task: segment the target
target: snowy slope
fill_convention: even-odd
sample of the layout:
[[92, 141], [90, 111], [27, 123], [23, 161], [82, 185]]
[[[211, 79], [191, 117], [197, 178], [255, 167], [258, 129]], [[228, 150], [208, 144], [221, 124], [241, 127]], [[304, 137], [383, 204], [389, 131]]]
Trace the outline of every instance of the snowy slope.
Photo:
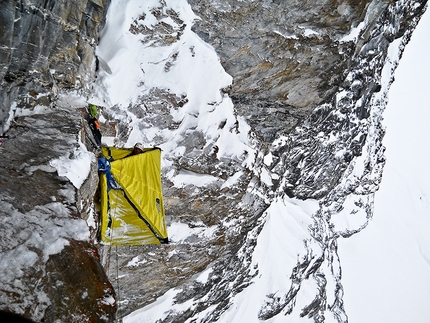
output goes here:
[[[201, 131], [207, 140], [206, 147], [217, 144], [219, 156], [240, 156], [244, 150], [251, 152], [247, 135], [249, 128], [245, 121], [234, 115], [232, 100], [221, 90], [231, 85], [232, 79], [223, 69], [214, 50], [190, 30], [196, 17], [186, 1], [167, 1], [169, 7], [180, 14], [180, 19], [170, 15], [158, 0], [146, 1], [129, 0], [131, 1], [112, 1], [107, 18], [108, 23], [102, 34], [101, 41], [97, 49], [97, 54], [108, 67], [99, 74], [99, 85], [93, 94], [92, 101], [109, 107], [116, 106], [127, 114], [131, 130], [126, 142], [119, 143], [129, 147], [139, 141], [147, 145], [159, 145], [168, 157], [183, 154], [185, 148], [178, 144], [190, 130]], [[186, 98], [186, 104], [180, 109], [170, 111], [172, 118], [171, 122], [180, 124], [179, 129], [168, 129], [147, 124], [129, 111], [129, 105], [138, 104], [142, 96], [150, 95], [155, 88], [171, 95]], [[132, 32], [128, 29], [134, 24], [137, 29], [159, 25], [163, 23], [175, 26], [177, 33], [181, 35], [179, 41], [163, 41], [163, 37], [168, 38], [172, 35], [163, 35], [159, 38], [149, 36], [143, 32]], [[160, 8], [163, 18], [157, 20], [151, 12], [155, 8]], [[245, 163], [251, 162], [254, 153], [250, 153]], [[239, 125], [236, 133], [230, 130]]]
[[342, 263], [345, 307], [351, 322], [363, 323], [368, 322], [390, 322], [394, 323], [409, 322], [423, 323], [429, 322], [430, 314], [430, 221], [430, 141], [430, 102], [428, 94], [428, 84], [430, 84], [430, 63], [428, 56], [430, 45], [428, 35], [430, 31], [430, 12], [426, 11], [405, 50], [395, 74], [395, 81], [390, 89], [388, 105], [384, 114], [387, 133], [384, 140], [387, 160], [380, 190], [376, 193], [374, 216], [367, 228], [358, 234], [339, 242], [339, 252]]

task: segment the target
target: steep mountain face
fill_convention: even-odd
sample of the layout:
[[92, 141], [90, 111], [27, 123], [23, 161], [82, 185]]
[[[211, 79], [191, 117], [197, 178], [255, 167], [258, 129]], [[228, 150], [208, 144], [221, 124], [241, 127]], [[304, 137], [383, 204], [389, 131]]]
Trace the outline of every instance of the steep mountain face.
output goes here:
[[[373, 196], [381, 179], [384, 162], [382, 115], [397, 59], [423, 13], [427, 0], [251, 1], [225, 0], [177, 1], [111, 1], [107, 26], [102, 33], [95, 60], [94, 53], [109, 1], [59, 1], [5, 2], [0, 3], [2, 74], [0, 96], [3, 139], [0, 195], [2, 228], [1, 265], [0, 307], [45, 322], [112, 321], [118, 301], [118, 318], [143, 307], [149, 322], [234, 322], [244, 310], [250, 312], [251, 321], [283, 322], [287, 320], [348, 322], [343, 303], [342, 271], [336, 242], [365, 228], [373, 213]], [[169, 245], [136, 247], [107, 247], [91, 244], [95, 231], [84, 224], [95, 215], [91, 200], [98, 182], [94, 155], [77, 142], [87, 142], [81, 115], [87, 99], [100, 104], [103, 136], [113, 136], [110, 125], [115, 125], [114, 144], [130, 146], [136, 140], [163, 148], [163, 180], [166, 212], [171, 240]], [[77, 191], [66, 178], [55, 173], [55, 161], [61, 159], [88, 158], [88, 178]], [[281, 246], [282, 254], [272, 253], [273, 245]], [[261, 251], [268, 236], [272, 246]], [[263, 284], [264, 295], [254, 292]]]
[[[358, 122], [368, 118], [370, 97], [381, 90], [378, 69], [382, 66], [391, 41], [402, 36], [414, 16], [422, 12], [422, 6], [418, 5], [401, 19], [397, 19], [397, 12], [393, 13], [389, 1], [318, 1], [312, 2], [292, 1], [287, 4], [267, 1], [247, 3], [240, 1], [191, 1], [194, 10], [201, 19], [193, 27], [198, 34], [215, 48], [225, 69], [234, 79], [230, 95], [234, 102], [237, 113], [244, 116], [263, 143], [272, 144], [275, 139], [294, 132], [305, 138], [295, 138], [289, 150], [284, 144], [280, 151], [273, 152], [278, 158], [288, 158], [281, 163], [286, 164], [283, 189], [288, 195], [303, 198], [322, 197], [335, 186], [342, 173], [353, 157], [359, 155], [365, 139], [358, 129]], [[345, 147], [334, 150], [345, 152], [335, 159], [324, 151], [314, 152], [307, 158], [306, 147], [297, 147], [304, 142], [315, 149], [320, 141], [334, 131], [335, 126], [339, 132], [349, 132], [348, 138], [341, 138]], [[347, 115], [348, 106], [360, 98], [362, 105], [355, 107], [355, 115], [341, 120], [334, 118], [333, 106]], [[319, 177], [311, 178], [312, 169], [301, 170], [299, 164], [305, 164], [320, 168], [325, 164]], [[360, 38], [355, 41], [346, 41], [347, 37], [360, 23]], [[337, 102], [336, 92], [348, 91], [347, 98], [349, 102]], [[399, 9], [406, 5], [402, 2], [398, 2]], [[330, 159], [321, 164], [322, 157]], [[335, 177], [329, 178], [330, 172]]]
[[240, 1], [190, 1], [196, 14], [201, 18], [193, 27], [197, 34], [213, 46], [220, 56], [222, 65], [234, 79], [230, 95], [235, 103], [238, 113], [245, 115], [263, 141], [273, 142], [276, 133], [287, 134], [310, 114], [316, 106], [329, 101], [338, 89], [353, 58], [354, 44], [338, 41], [363, 20], [367, 14], [377, 16], [387, 7], [388, 2], [371, 3], [370, 1], [291, 1], [287, 3], [268, 1], [244, 3]]
[[72, 155], [78, 145], [78, 137], [82, 127], [82, 114], [67, 100], [62, 102], [57, 98], [61, 91], [81, 88], [93, 78], [96, 67], [94, 52], [100, 30], [104, 24], [108, 1], [1, 1], [0, 6], [0, 131], [3, 135], [0, 140], [1, 159], [0, 176], [0, 216], [1, 220], [0, 271], [0, 309], [13, 312], [43, 322], [95, 322], [112, 321], [115, 313], [114, 291], [99, 260], [98, 251], [90, 241], [90, 232], [82, 217], [89, 210], [84, 202], [94, 193], [97, 183], [92, 177], [78, 192], [66, 178], [58, 176], [50, 161]]
[[[211, 321], [233, 321], [241, 299], [257, 298], [254, 321], [283, 320], [285, 315], [317, 322], [330, 318], [340, 322], [349, 321], [343, 306], [340, 260], [337, 255], [337, 240], [351, 236], [366, 227], [373, 214], [373, 197], [381, 179], [384, 160], [382, 114], [398, 57], [424, 11], [426, 1], [318, 1], [314, 2], [238, 1], [188, 1], [199, 19], [189, 19], [183, 6], [160, 0], [140, 9], [131, 6], [124, 11], [140, 10], [123, 27], [129, 38], [123, 47], [132, 48], [131, 40], [134, 36], [141, 44], [141, 63], [129, 77], [136, 77], [140, 94], [131, 99], [125, 98], [113, 85], [121, 73], [108, 70], [100, 72], [101, 84], [116, 94], [108, 94], [112, 104], [103, 111], [104, 117], [118, 124], [117, 143], [131, 145], [134, 138], [162, 147], [164, 156], [163, 178], [167, 213], [171, 231], [185, 224], [190, 236], [163, 247], [119, 248], [106, 254], [111, 279], [121, 291], [119, 316], [144, 306], [146, 315], [162, 322]], [[279, 215], [292, 218], [291, 211], [302, 200], [313, 200], [317, 205], [301, 223], [307, 223], [295, 250], [277, 257], [293, 258], [291, 268], [282, 268], [283, 284], [269, 288], [262, 299], [251, 292], [267, 274], [264, 256], [257, 260], [259, 238], [267, 232], [267, 219]], [[211, 86], [211, 75], [202, 76], [195, 71], [202, 61], [210, 60], [198, 47], [189, 29], [191, 23], [195, 32], [215, 49], [226, 72], [233, 77], [232, 84], [219, 84], [217, 98], [194, 100], [196, 83], [177, 86], [188, 75]], [[117, 66], [118, 56], [124, 61], [138, 58], [109, 51], [102, 38], [100, 53], [108, 65]], [[207, 185], [198, 185], [186, 180], [186, 176], [211, 178]], [[230, 134], [231, 145], [240, 148], [226, 152], [226, 133]], [[103, 39], [124, 39], [108, 30]], [[249, 135], [241, 147], [234, 141], [245, 133]], [[401, 51], [389, 57], [390, 43]], [[232, 111], [227, 104], [230, 98], [234, 104]], [[297, 242], [286, 241], [285, 249]], [[306, 297], [299, 294], [301, 290], [309, 291]], [[187, 56], [195, 65], [184, 63]], [[165, 307], [157, 299], [163, 295]]]

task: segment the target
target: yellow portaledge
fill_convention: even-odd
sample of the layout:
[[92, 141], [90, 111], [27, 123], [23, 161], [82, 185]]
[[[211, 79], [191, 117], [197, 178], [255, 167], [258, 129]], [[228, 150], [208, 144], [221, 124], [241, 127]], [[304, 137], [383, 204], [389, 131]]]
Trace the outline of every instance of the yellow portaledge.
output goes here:
[[167, 243], [168, 238], [163, 203], [161, 179], [161, 150], [157, 148], [149, 148], [136, 155], [131, 155], [131, 149], [121, 149], [110, 147], [102, 147], [103, 156], [110, 162], [110, 174], [100, 173], [101, 205], [101, 241], [105, 244], [123, 246]]

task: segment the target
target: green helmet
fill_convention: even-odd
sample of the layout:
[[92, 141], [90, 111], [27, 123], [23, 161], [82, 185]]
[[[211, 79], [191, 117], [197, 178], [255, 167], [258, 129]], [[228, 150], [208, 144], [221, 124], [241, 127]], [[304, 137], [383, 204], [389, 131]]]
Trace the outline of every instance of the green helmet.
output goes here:
[[89, 104], [89, 113], [92, 117], [96, 118], [98, 114], [98, 110], [97, 106], [93, 105], [94, 104]]

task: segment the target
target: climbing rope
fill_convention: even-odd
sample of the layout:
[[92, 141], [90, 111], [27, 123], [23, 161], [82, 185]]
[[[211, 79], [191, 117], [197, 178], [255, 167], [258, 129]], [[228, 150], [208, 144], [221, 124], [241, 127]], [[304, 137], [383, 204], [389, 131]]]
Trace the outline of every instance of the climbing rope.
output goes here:
[[[118, 296], [117, 294], [118, 304], [118, 313], [119, 313], [121, 298], [121, 293], [119, 277], [119, 264], [118, 247], [116, 243], [115, 247], [116, 257], [116, 274], [117, 288]], [[118, 175], [119, 179], [120, 180], [121, 180], [122, 174], [122, 168], [123, 164], [121, 162], [121, 167]], [[122, 323], [123, 321], [122, 316], [121, 316], [117, 319], [118, 323]]]
[[[114, 236], [114, 227], [116, 216], [116, 211], [119, 199], [117, 195], [115, 193], [115, 206], [114, 208], [110, 208], [111, 218], [111, 224], [110, 241], [108, 249], [108, 260], [107, 269], [109, 278], [111, 274], [110, 269], [110, 263], [112, 255], [112, 244]], [[121, 299], [121, 293], [119, 277], [119, 264], [118, 247], [116, 243], [115, 245], [116, 263], [116, 272], [114, 273], [117, 286], [117, 301], [118, 307], [117, 311], [119, 314], [119, 310]], [[121, 323], [123, 322], [123, 318], [121, 316], [115, 320], [117, 323]], [[122, 171], [122, 167], [119, 173], [119, 177], [121, 177]]]
[[[119, 274], [119, 259], [118, 254], [117, 245], [115, 245], [116, 259], [116, 271], [117, 289], [118, 307], [118, 314], [119, 312], [120, 305], [121, 299], [120, 289]], [[122, 323], [123, 321], [121, 316], [117, 319], [118, 323]]]

